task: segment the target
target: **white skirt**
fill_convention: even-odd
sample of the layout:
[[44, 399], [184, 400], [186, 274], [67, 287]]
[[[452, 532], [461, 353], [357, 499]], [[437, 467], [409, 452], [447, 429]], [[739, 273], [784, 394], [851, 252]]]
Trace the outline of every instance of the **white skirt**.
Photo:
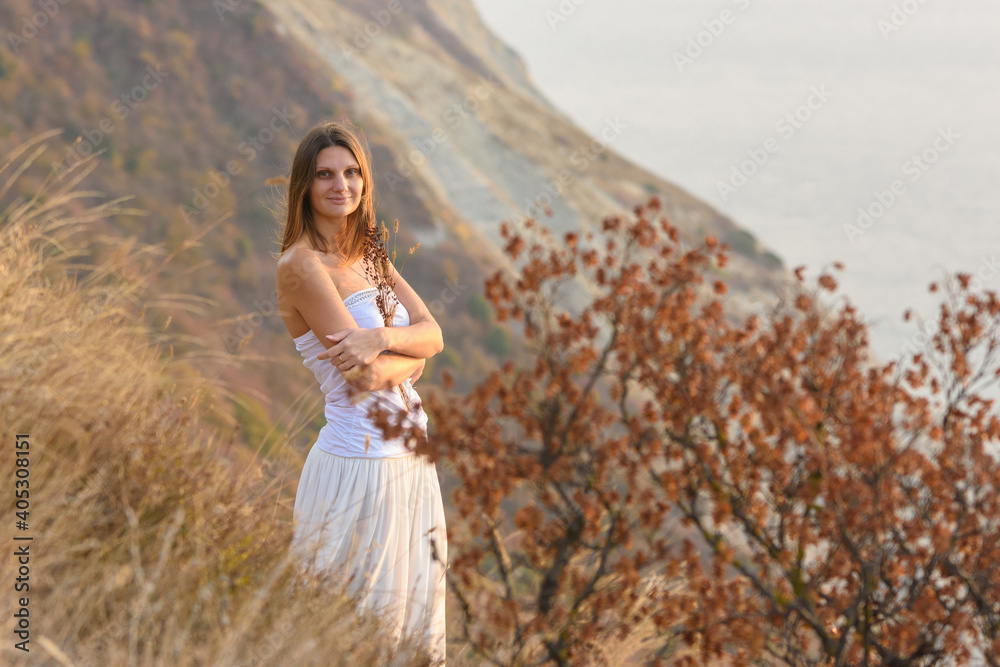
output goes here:
[[306, 457], [295, 498], [294, 511], [295, 524], [292, 547], [301, 561], [303, 572], [322, 571], [343, 582], [364, 608], [380, 612], [398, 640], [402, 633], [420, 633], [432, 657], [442, 663], [445, 658], [445, 613], [447, 546], [445, 517], [436, 466], [423, 455], [388, 458], [345, 457], [323, 451], [314, 445]]

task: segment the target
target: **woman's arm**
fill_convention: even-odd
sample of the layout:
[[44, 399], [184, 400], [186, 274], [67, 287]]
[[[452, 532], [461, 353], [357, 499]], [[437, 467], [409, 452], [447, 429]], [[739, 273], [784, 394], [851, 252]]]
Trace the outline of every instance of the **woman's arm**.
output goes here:
[[410, 324], [404, 327], [389, 327], [384, 329], [384, 349], [394, 352], [427, 359], [443, 351], [443, 335], [440, 327], [420, 297], [393, 266], [394, 292], [409, 314]]
[[[277, 275], [279, 283], [284, 289], [290, 306], [301, 314], [313, 332], [336, 331], [340, 334], [367, 334], [377, 330], [361, 329], [344, 304], [332, 279], [315, 256], [307, 251], [292, 249], [278, 262]], [[369, 391], [390, 388], [406, 380], [423, 368], [424, 360], [406, 355], [389, 352], [382, 354], [375, 353], [375, 359], [369, 364], [358, 363], [350, 358], [341, 361], [335, 345], [329, 340], [327, 335], [316, 336], [328, 348], [317, 357], [331, 360], [341, 371], [348, 383], [357, 389]]]
[[409, 378], [422, 369], [425, 363], [425, 359], [389, 352], [380, 355], [370, 364], [356, 366], [343, 373], [345, 379], [353, 388], [365, 391], [375, 391], [392, 388]]
[[338, 360], [342, 358], [350, 363], [347, 367], [372, 363], [380, 353], [387, 351], [426, 359], [440, 352], [439, 344], [443, 344], [441, 331], [437, 323], [432, 321], [423, 321], [402, 327], [348, 328], [325, 336], [333, 345], [319, 355], [319, 359]]
[[427, 359], [441, 352], [443, 348], [443, 334], [435, 320], [431, 319], [414, 323], [404, 327], [386, 327], [382, 329], [384, 342], [383, 349], [393, 352]]

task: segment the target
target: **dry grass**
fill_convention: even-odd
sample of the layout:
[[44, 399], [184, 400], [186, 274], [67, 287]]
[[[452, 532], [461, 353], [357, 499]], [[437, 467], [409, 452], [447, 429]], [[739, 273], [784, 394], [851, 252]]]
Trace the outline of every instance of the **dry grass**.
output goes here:
[[[161, 254], [156, 248], [112, 248], [110, 239], [78, 234], [108, 216], [131, 213], [118, 201], [89, 205], [94, 194], [74, 190], [95, 163], [82, 163], [60, 179], [49, 177], [33, 183], [34, 194], [17, 195], [18, 180], [33, 172], [53, 132], [31, 140], [0, 162], [0, 422], [3, 426], [3, 529], [0, 536], [9, 551], [2, 565], [6, 610], [15, 609], [17, 560], [11, 557], [14, 533], [30, 536], [30, 655], [13, 649], [13, 615], [5, 614], [0, 661], [5, 664], [118, 665], [355, 665], [420, 664], [426, 660], [412, 642], [405, 642], [396, 653], [375, 619], [354, 614], [352, 603], [324, 581], [300, 579], [288, 554], [292, 525], [275, 518], [277, 491], [254, 459], [235, 466], [220, 455], [219, 437], [198, 420], [198, 404], [211, 398], [211, 387], [190, 380], [192, 373], [161, 348], [162, 332], [152, 332], [134, 312], [145, 283], [135, 270], [137, 256]], [[19, 433], [30, 434], [30, 511], [28, 531], [15, 530], [14, 481], [15, 437]], [[70, 265], [71, 258], [90, 255], [104, 257], [99, 265]]]
[[[221, 437], [202, 418], [227, 390], [193, 369], [198, 357], [175, 358], [165, 326], [153, 331], [145, 317], [147, 306], [183, 304], [186, 295], [148, 295], [149, 278], [166, 267], [173, 256], [157, 246], [143, 246], [94, 231], [110, 215], [139, 215], [121, 200], [92, 204], [97, 194], [76, 189], [97, 163], [92, 158], [57, 177], [34, 177], [52, 131], [30, 141], [0, 160], [0, 423], [2, 427], [3, 540], [13, 554], [14, 537], [30, 535], [30, 655], [14, 649], [14, 618], [5, 615], [0, 665], [418, 665], [430, 663], [413, 639], [396, 647], [374, 617], [357, 614], [353, 602], [328, 581], [301, 578], [288, 550], [293, 528], [280, 508], [281, 482], [263, 459], [251, 451], [229, 452], [229, 437]], [[620, 640], [606, 642], [593, 664], [647, 665], [659, 632], [648, 622]], [[27, 532], [15, 529], [15, 434], [30, 434], [30, 511]], [[7, 556], [0, 570], [8, 592], [4, 602], [12, 613], [20, 595], [11, 589], [19, 563]], [[451, 667], [473, 664], [467, 646], [455, 641], [449, 648]], [[458, 628], [457, 605], [448, 598], [449, 627]], [[681, 651], [663, 657], [668, 665], [687, 654]], [[204, 227], [187, 241], [193, 245], [208, 230]]]

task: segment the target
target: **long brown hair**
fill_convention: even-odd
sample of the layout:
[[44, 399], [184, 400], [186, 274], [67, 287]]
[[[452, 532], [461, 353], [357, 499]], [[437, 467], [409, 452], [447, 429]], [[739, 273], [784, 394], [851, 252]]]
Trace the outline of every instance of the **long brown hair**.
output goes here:
[[315, 176], [317, 156], [323, 149], [334, 146], [342, 146], [351, 151], [359, 165], [363, 181], [361, 200], [356, 210], [348, 216], [336, 240], [337, 248], [346, 258], [349, 264], [363, 256], [368, 229], [375, 227], [374, 202], [374, 182], [369, 151], [361, 131], [348, 120], [321, 123], [309, 131], [299, 144], [292, 164], [285, 201], [286, 205], [285, 223], [280, 249], [281, 255], [304, 234], [308, 236], [314, 248], [325, 253], [331, 251], [328, 241], [317, 231], [309, 197], [309, 193]]

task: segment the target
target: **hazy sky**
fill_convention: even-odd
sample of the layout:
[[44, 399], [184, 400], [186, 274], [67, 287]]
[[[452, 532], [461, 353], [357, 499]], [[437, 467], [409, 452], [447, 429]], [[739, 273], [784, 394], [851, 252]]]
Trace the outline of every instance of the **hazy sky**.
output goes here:
[[[612, 148], [696, 195], [753, 232], [792, 267], [805, 263], [812, 270], [839, 259], [848, 265], [842, 282], [851, 300], [881, 326], [872, 332], [877, 349], [889, 356], [898, 350], [906, 334], [899, 316], [908, 305], [931, 317], [935, 306], [925, 287], [944, 270], [982, 271], [984, 288], [1000, 290], [1000, 269], [991, 270], [993, 254], [1000, 254], [1000, 2], [993, 0], [844, 0], [824, 3], [795, 0], [615, 0], [474, 0], [487, 24], [524, 57], [534, 80], [553, 103], [586, 130], [597, 133], [607, 117], [621, 116], [630, 126]], [[858, 235], [861, 210], [879, 211], [879, 198], [895, 200]], [[742, 166], [772, 140], [765, 164]], [[755, 172], [738, 188], [726, 189], [741, 176], [733, 171]], [[911, 158], [926, 155], [934, 164], [915, 164]], [[791, 115], [792, 126], [778, 124]]]

